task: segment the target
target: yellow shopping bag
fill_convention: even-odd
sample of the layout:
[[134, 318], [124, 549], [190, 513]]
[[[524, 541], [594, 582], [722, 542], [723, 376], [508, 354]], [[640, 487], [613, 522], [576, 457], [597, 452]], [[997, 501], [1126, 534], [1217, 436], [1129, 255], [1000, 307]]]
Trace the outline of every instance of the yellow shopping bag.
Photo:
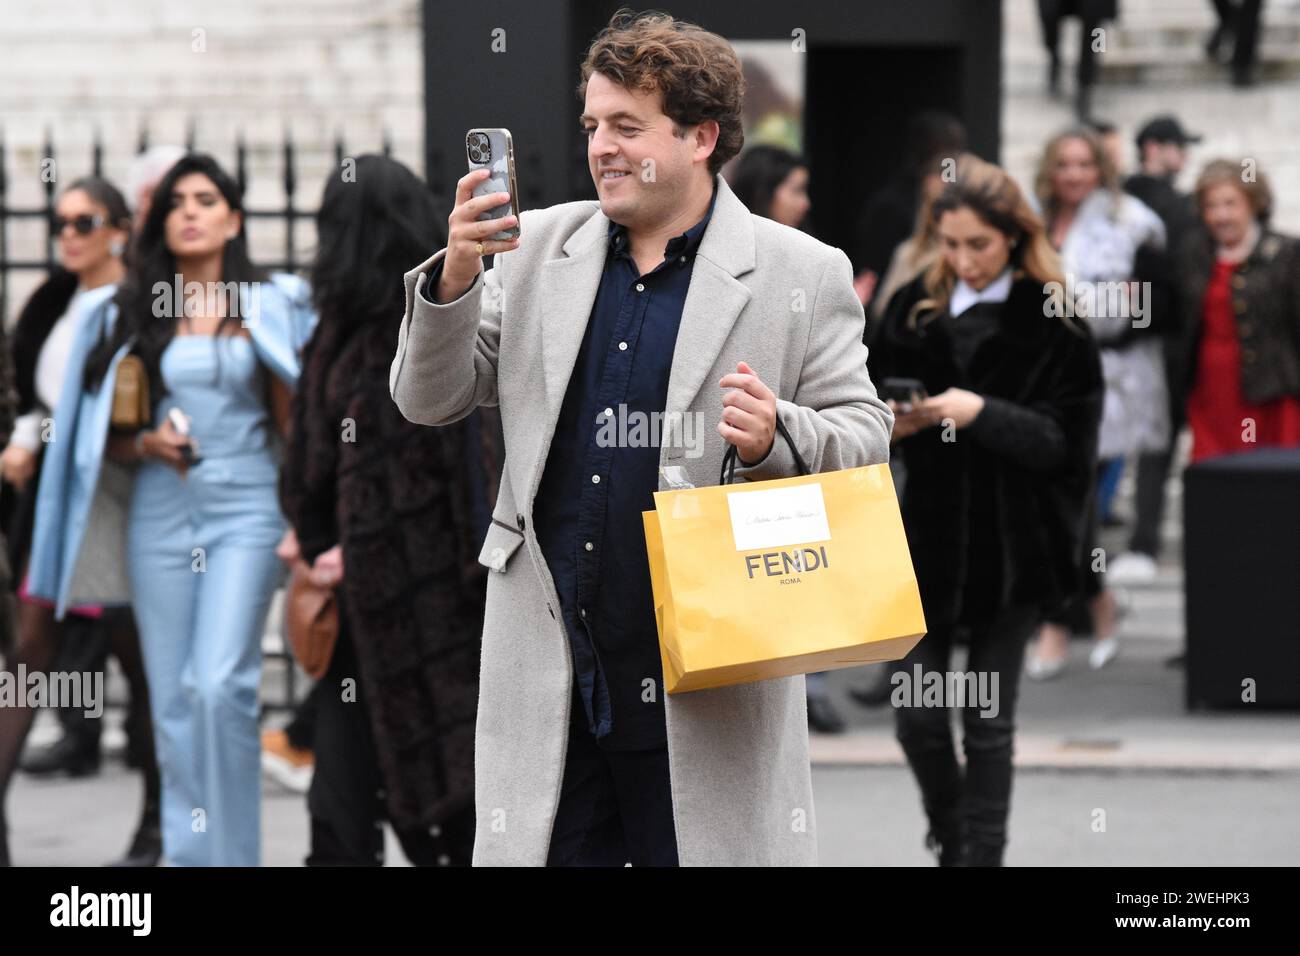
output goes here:
[[666, 692], [676, 693], [904, 658], [927, 629], [889, 467], [883, 464], [818, 474], [744, 484], [655, 492], [656, 509], [643, 515]]

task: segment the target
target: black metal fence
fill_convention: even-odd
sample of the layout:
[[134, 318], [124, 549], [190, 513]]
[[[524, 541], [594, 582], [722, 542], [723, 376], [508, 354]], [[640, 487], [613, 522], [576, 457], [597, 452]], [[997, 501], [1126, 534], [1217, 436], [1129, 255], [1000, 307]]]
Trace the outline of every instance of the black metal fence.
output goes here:
[[[42, 182], [43, 203], [32, 207], [16, 207], [9, 204], [8, 154], [4, 140], [0, 134], [0, 319], [9, 315], [9, 287], [11, 274], [22, 271], [49, 272], [55, 265], [55, 240], [51, 223], [59, 186], [54, 179]], [[259, 264], [270, 270], [291, 272], [301, 269], [305, 265], [295, 244], [295, 225], [298, 221], [314, 219], [317, 209], [299, 207], [296, 147], [287, 130], [278, 148], [281, 158], [280, 176], [283, 189], [283, 205], [272, 208], [245, 207], [244, 214], [247, 219], [281, 221], [285, 225], [282, 251], [278, 258], [258, 257]], [[44, 257], [24, 259], [11, 257], [10, 222], [23, 219], [36, 219], [45, 222]], [[247, 195], [249, 149], [241, 133], [235, 141], [235, 175], [242, 192]], [[97, 129], [91, 147], [91, 168], [94, 175], [102, 175], [104, 148]], [[336, 134], [333, 145], [336, 166], [341, 166], [347, 154], [342, 133]], [[52, 133], [47, 129], [42, 151], [42, 159], [57, 159]], [[140, 130], [136, 153], [142, 153], [150, 146], [148, 128]], [[192, 122], [188, 127], [184, 146], [191, 151], [195, 148], [195, 127]], [[382, 153], [391, 156], [391, 138], [386, 130], [382, 140]]]

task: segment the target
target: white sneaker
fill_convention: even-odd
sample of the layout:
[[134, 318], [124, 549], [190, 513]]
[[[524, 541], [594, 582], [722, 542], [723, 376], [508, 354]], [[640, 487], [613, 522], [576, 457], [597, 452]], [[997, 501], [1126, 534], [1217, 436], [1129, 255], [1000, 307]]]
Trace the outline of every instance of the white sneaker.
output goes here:
[[1094, 641], [1089, 656], [1090, 667], [1095, 670], [1099, 670], [1105, 667], [1118, 655], [1119, 643], [1115, 635], [1101, 640]]
[[1108, 585], [1137, 585], [1153, 583], [1157, 576], [1157, 563], [1152, 556], [1138, 552], [1125, 552], [1111, 562], [1105, 574], [1105, 580]]
[[1029, 679], [1037, 681], [1046, 681], [1057, 677], [1066, 669], [1068, 662], [1068, 656], [1055, 660], [1049, 660], [1043, 659], [1031, 653], [1025, 663], [1025, 674]]

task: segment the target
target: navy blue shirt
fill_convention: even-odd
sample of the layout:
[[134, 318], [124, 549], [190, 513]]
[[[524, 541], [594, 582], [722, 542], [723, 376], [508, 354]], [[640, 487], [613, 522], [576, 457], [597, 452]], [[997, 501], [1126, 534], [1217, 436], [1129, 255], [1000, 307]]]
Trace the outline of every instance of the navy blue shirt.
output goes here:
[[641, 513], [653, 509], [658, 480], [660, 431], [651, 415], [664, 412], [675, 344], [696, 254], [713, 210], [713, 201], [701, 222], [667, 243], [662, 263], [642, 276], [631, 256], [626, 228], [611, 222], [605, 267], [563, 402], [533, 511], [539, 543], [556, 585], [575, 666], [576, 691], [586, 711], [588, 726], [603, 748], [615, 750], [648, 749], [666, 745], [663, 680]]

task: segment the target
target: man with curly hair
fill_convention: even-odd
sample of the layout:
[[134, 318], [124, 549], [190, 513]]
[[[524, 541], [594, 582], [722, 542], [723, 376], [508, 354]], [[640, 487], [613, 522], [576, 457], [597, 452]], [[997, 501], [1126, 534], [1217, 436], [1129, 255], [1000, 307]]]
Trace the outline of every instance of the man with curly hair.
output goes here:
[[[406, 275], [408, 305], [390, 378], [391, 394], [407, 418], [431, 425], [455, 421], [480, 404], [499, 405], [506, 443], [506, 473], [480, 560], [497, 572], [489, 576], [476, 741], [477, 864], [696, 865], [814, 864], [816, 851], [803, 676], [665, 696], [641, 517], [675, 469], [695, 486], [714, 484], [727, 442], [736, 446], [746, 481], [795, 475], [794, 451], [775, 432], [778, 417], [813, 472], [887, 461], [892, 414], [878, 398], [866, 372], [862, 313], [846, 255], [795, 230], [750, 214], [717, 173], [743, 146], [741, 63], [723, 38], [666, 15], [620, 12], [594, 40], [581, 67], [581, 123], [599, 203], [577, 202], [522, 213], [518, 239], [490, 239], [515, 219], [478, 222], [476, 216], [507, 201], [505, 193], [471, 197], [484, 173], [472, 172], [458, 183], [447, 247]], [[664, 422], [661, 432], [632, 427], [647, 420]], [[504, 252], [484, 274], [481, 257]]]

